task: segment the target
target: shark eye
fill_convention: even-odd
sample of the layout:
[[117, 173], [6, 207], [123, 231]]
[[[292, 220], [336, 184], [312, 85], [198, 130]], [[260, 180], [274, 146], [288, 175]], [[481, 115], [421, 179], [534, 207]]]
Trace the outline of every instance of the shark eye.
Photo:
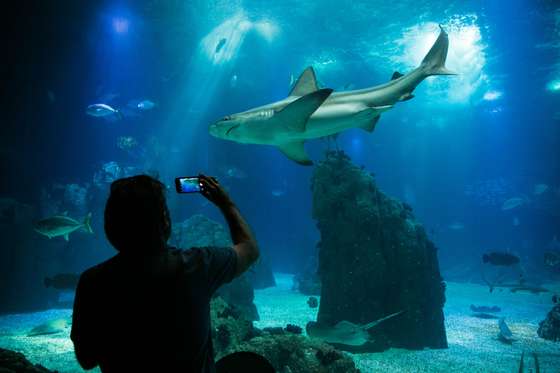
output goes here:
[[231, 116], [226, 116], [221, 120], [224, 121], [228, 121], [232, 119]]

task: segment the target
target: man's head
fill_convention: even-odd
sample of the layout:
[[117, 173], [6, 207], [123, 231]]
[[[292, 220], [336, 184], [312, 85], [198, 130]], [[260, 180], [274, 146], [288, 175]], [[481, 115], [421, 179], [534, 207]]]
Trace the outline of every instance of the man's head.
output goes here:
[[120, 252], [146, 252], [158, 250], [164, 247], [171, 233], [171, 223], [164, 193], [164, 185], [154, 178], [144, 175], [139, 175], [114, 181], [111, 185], [110, 195], [106, 204], [104, 216], [104, 226], [106, 235], [111, 244]]

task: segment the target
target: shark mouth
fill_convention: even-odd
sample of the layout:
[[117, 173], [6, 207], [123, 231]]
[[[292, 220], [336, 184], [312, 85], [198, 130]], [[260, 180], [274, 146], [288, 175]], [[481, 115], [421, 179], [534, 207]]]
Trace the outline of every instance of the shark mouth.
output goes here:
[[225, 135], [228, 136], [232, 130], [240, 126], [239, 125], [238, 123], [237, 125], [235, 125], [231, 127], [226, 131]]

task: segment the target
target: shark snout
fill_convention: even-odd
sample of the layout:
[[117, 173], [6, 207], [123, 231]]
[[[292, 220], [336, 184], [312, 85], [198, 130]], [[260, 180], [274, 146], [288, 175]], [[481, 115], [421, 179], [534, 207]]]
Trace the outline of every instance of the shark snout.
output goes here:
[[222, 119], [215, 122], [210, 125], [209, 129], [209, 133], [213, 136], [220, 138], [226, 138], [234, 128], [238, 127], [240, 123], [236, 123], [230, 116], [227, 116]]

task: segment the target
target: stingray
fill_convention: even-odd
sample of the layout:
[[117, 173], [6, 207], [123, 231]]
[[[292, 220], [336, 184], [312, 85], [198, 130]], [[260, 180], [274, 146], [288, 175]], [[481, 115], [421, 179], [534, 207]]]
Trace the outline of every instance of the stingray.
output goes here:
[[401, 314], [404, 311], [400, 311], [363, 325], [358, 325], [348, 321], [343, 320], [334, 325], [334, 326], [322, 325], [316, 322], [309, 322], [306, 327], [307, 333], [310, 337], [320, 339], [328, 343], [334, 343], [353, 346], [361, 346], [370, 340], [370, 336], [368, 330], [389, 319]]
[[35, 336], [53, 334], [59, 333], [64, 331], [70, 324], [68, 319], [63, 318], [59, 319], [50, 320], [33, 328], [32, 330], [27, 333], [27, 336]]

